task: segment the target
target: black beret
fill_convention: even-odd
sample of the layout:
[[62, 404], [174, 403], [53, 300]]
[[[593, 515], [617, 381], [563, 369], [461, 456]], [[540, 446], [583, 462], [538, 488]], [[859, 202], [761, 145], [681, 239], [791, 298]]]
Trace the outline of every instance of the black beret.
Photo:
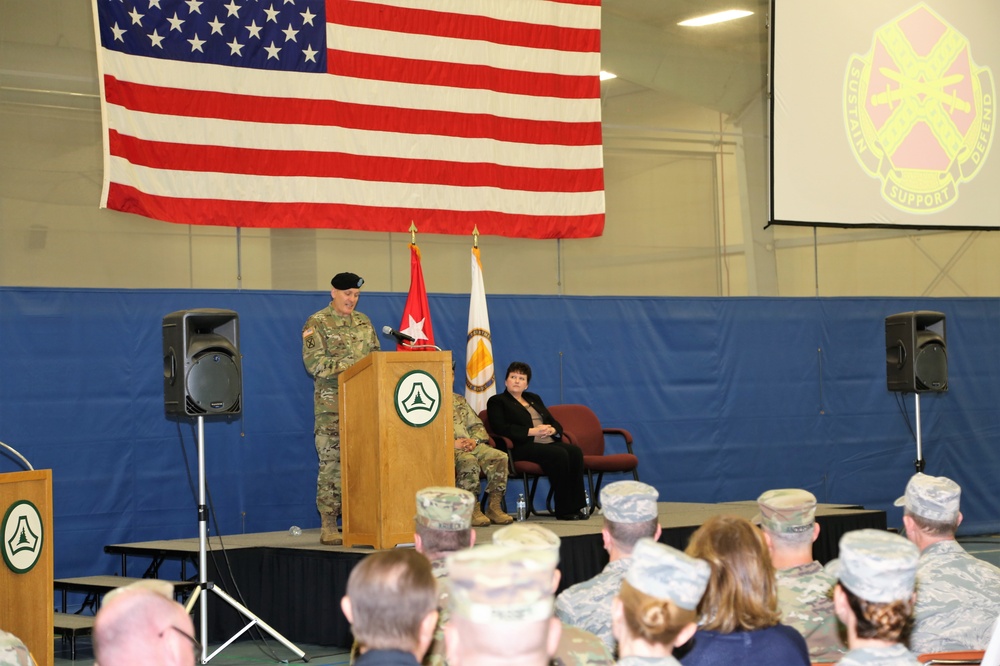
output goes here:
[[344, 290], [359, 288], [364, 284], [364, 279], [354, 273], [344, 272], [336, 275], [331, 279], [331, 284], [335, 289]]

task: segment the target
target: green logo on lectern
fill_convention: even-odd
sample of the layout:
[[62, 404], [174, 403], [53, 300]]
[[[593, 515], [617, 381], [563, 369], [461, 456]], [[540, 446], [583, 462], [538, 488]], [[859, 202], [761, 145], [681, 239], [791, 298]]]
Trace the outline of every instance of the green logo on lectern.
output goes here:
[[414, 427], [422, 427], [432, 422], [440, 410], [441, 396], [441, 391], [434, 377], [422, 370], [415, 370], [404, 375], [397, 384], [394, 396], [394, 403], [399, 417], [407, 424]]
[[41, 516], [34, 504], [26, 500], [21, 500], [11, 505], [4, 516], [0, 532], [3, 538], [3, 559], [9, 569], [16, 573], [26, 573], [33, 568], [41, 556], [43, 545], [43, 525]]

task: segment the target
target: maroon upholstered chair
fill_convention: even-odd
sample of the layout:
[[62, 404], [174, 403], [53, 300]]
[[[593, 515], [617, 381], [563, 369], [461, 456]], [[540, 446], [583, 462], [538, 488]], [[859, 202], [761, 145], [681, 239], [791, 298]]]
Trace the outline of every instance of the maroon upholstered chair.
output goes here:
[[[604, 473], [632, 473], [633, 478], [638, 481], [638, 459], [633, 452], [633, 439], [630, 431], [619, 428], [603, 428], [595, 413], [587, 406], [578, 404], [552, 405], [549, 410], [553, 417], [562, 425], [564, 439], [580, 447], [584, 455], [584, 468], [587, 474], [589, 492], [591, 499], [591, 513], [599, 507], [599, 494]], [[621, 436], [624, 440], [627, 453], [606, 453], [605, 439], [607, 435]], [[597, 481], [595, 486], [594, 477], [597, 473]]]
[[[534, 499], [539, 478], [546, 476], [542, 468], [538, 463], [527, 461], [515, 461], [513, 457], [513, 442], [508, 438], [497, 435], [493, 430], [489, 422], [487, 410], [483, 409], [479, 415], [495, 447], [506, 451], [508, 455], [508, 480], [517, 476], [521, 478], [524, 490], [524, 495], [526, 499], [526, 508], [529, 514], [542, 515], [534, 507]], [[551, 505], [552, 493], [551, 488], [545, 503], [549, 513], [553, 512]]]

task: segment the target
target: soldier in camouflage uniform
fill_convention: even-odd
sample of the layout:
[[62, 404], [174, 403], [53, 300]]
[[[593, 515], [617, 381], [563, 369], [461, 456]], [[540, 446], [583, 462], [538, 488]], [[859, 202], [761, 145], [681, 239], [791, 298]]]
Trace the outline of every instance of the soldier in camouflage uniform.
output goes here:
[[657, 507], [658, 491], [650, 485], [635, 481], [620, 481], [608, 485], [601, 490], [600, 503], [603, 509], [604, 521], [602, 532], [604, 546], [609, 554], [610, 561], [596, 577], [567, 588], [556, 599], [556, 615], [566, 624], [581, 628], [598, 636], [604, 643], [608, 651], [613, 654], [616, 647], [611, 624], [611, 601], [618, 591], [627, 569], [634, 545], [639, 539], [649, 537], [657, 540], [661, 533]]
[[816, 498], [812, 493], [799, 489], [778, 489], [765, 492], [757, 500], [760, 512], [753, 522], [760, 524], [777, 573], [778, 593], [778, 605], [783, 623], [796, 629], [806, 639], [811, 659], [815, 662], [831, 662], [840, 659], [845, 648], [833, 606], [832, 591], [837, 580], [812, 558], [812, 545], [819, 534], [820, 526], [815, 520]]
[[512, 523], [513, 518], [502, 510], [501, 503], [506, 490], [508, 467], [507, 454], [489, 445], [488, 435], [482, 422], [463, 396], [453, 392], [452, 399], [453, 407], [456, 485], [478, 497], [480, 486], [480, 470], [486, 474], [487, 481], [488, 505], [485, 515], [481, 510], [477, 501], [472, 516], [472, 526], [486, 526], [492, 523], [504, 525]]
[[839, 580], [834, 590], [834, 600], [837, 616], [845, 624], [849, 650], [838, 663], [844, 666], [916, 666], [919, 662], [902, 642], [913, 607], [916, 571], [919, 554], [917, 548], [901, 536], [880, 530], [864, 529], [848, 532], [841, 538], [839, 546], [840, 557], [834, 566]]
[[[614, 662], [610, 652], [599, 638], [590, 632], [575, 626], [561, 622], [561, 633], [554, 657], [550, 663], [554, 666], [609, 666]], [[520, 522], [498, 529], [493, 536], [493, 544], [518, 549], [545, 551], [553, 554], [558, 563], [560, 541], [559, 537], [549, 529], [533, 523]], [[561, 575], [556, 569], [552, 574], [551, 590], [553, 594], [558, 587]]]
[[422, 661], [425, 666], [441, 666], [446, 663], [445, 655], [444, 628], [449, 616], [449, 599], [447, 557], [450, 553], [470, 547], [475, 543], [475, 533], [471, 526], [472, 511], [477, 504], [475, 496], [466, 490], [452, 487], [430, 487], [418, 491], [416, 498], [417, 506], [415, 542], [416, 550], [424, 554], [431, 562], [433, 572], [438, 584], [438, 604], [439, 618], [433, 641]]
[[697, 607], [705, 591], [711, 572], [709, 564], [649, 538], [643, 538], [635, 546], [620, 591], [613, 599], [611, 611], [614, 635], [618, 643], [620, 656], [617, 663], [621, 666], [641, 666], [650, 665], [679, 666], [680, 662], [673, 657], [673, 647], [684, 645], [697, 630]]
[[0, 666], [35, 666], [35, 662], [31, 656], [29, 650], [22, 641], [12, 634], [11, 634], [0, 629]]
[[370, 353], [380, 349], [378, 339], [369, 318], [355, 309], [364, 280], [353, 273], [340, 273], [331, 280], [331, 293], [332, 301], [328, 307], [312, 315], [302, 329], [302, 349], [303, 361], [308, 372], [314, 378], [315, 444], [319, 460], [319, 469], [317, 479], [317, 508], [322, 520], [321, 543], [327, 545], [341, 545], [337, 522], [341, 509], [340, 443], [338, 375]]
[[1000, 614], [1000, 569], [967, 553], [955, 539], [955, 532], [963, 517], [959, 509], [961, 489], [955, 482], [945, 477], [936, 477], [918, 473], [909, 480], [904, 495], [894, 504], [905, 507], [903, 519], [907, 537], [921, 550], [917, 574], [917, 595], [914, 624], [909, 646], [917, 653], [985, 649], [991, 638], [994, 623]]
[[[552, 663], [560, 634], [558, 620], [553, 617], [553, 581], [558, 560], [554, 550], [547, 548], [519, 548], [494, 544], [460, 551], [449, 556], [448, 563], [451, 592], [451, 618], [445, 629], [448, 658], [450, 666], [485, 666], [515, 664], [522, 666], [547, 666]], [[511, 530], [514, 525], [500, 530]]]

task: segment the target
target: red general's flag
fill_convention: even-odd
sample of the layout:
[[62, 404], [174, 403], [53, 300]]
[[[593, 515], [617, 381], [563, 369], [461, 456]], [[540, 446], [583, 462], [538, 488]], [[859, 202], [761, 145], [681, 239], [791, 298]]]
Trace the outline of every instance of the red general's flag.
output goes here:
[[603, 164], [600, 121], [600, 0], [286, 0], [270, 2], [243, 0], [94, 0], [104, 127], [104, 179], [101, 206], [176, 223], [255, 227], [312, 227], [405, 232], [412, 220], [425, 233], [466, 233], [473, 224], [484, 234], [540, 238], [600, 236], [604, 222]]
[[426, 290], [422, 271], [421, 256], [418, 246], [411, 243], [409, 247], [411, 251], [411, 279], [410, 286], [400, 325], [400, 332], [412, 337], [415, 341], [406, 345], [398, 344], [397, 351], [408, 351], [413, 350], [428, 351], [432, 349], [435, 343]]

